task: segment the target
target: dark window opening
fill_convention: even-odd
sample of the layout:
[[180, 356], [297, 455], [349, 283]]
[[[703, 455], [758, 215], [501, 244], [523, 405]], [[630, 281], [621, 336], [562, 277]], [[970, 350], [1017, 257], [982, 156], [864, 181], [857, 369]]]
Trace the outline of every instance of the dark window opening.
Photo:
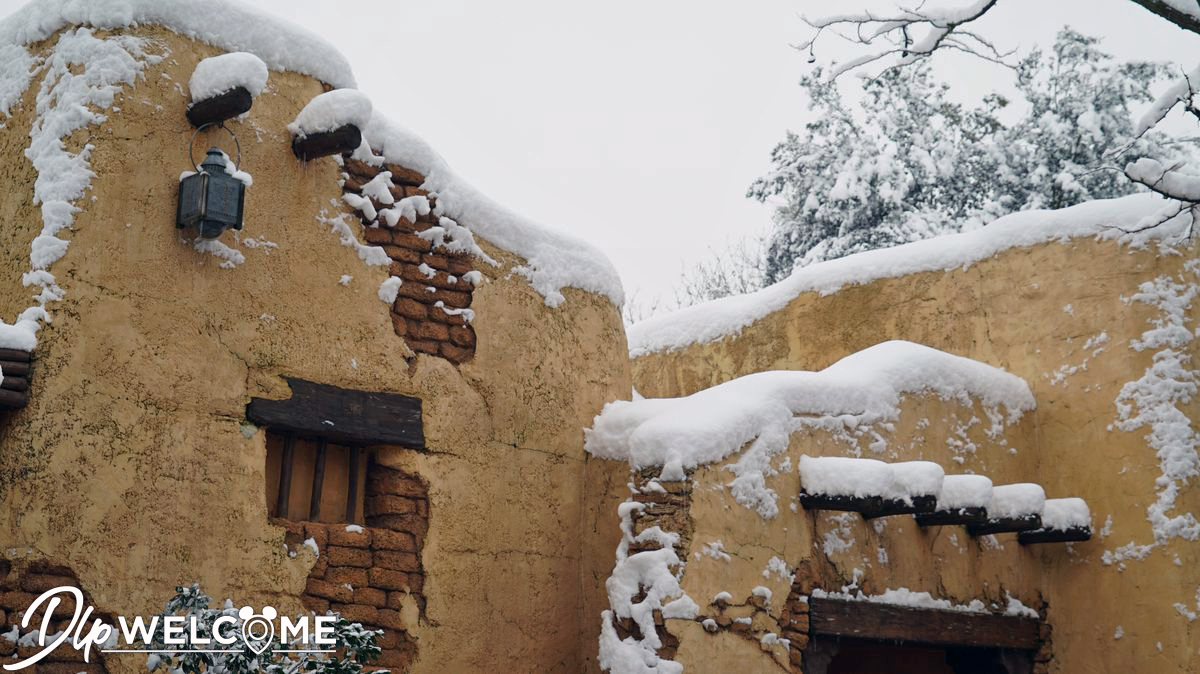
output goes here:
[[289, 520], [363, 524], [364, 520], [364, 499], [368, 454], [362, 447], [334, 443], [324, 438], [268, 430], [266, 438], [266, 495], [269, 517]]

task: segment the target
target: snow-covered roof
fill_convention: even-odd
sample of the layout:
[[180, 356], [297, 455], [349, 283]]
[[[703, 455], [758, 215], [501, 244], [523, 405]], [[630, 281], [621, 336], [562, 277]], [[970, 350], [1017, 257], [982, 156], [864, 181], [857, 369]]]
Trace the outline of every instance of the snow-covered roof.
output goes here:
[[255, 54], [273, 69], [292, 71], [313, 76], [336, 87], [354, 87], [356, 83], [349, 63], [341, 53], [317, 34], [287, 20], [229, 0], [207, 0], [200, 2], [185, 0], [33, 0], [0, 22], [0, 54], [3, 46], [22, 46], [45, 39], [64, 27], [78, 25], [110, 29], [150, 24], [162, 26], [180, 34], [232, 52], [243, 51]]
[[1177, 238], [1186, 228], [1191, 218], [1186, 212], [1157, 227], [1133, 234], [1126, 234], [1172, 203], [1148, 192], [1115, 199], [1091, 201], [1061, 210], [1030, 210], [1004, 216], [977, 230], [928, 239], [885, 249], [873, 250], [800, 268], [782, 281], [755, 292], [711, 301], [649, 318], [630, 327], [627, 332], [631, 357], [681, 349], [693, 344], [709, 343], [740, 332], [743, 328], [783, 308], [802, 293], [813, 292], [826, 296], [846, 287], [915, 273], [966, 268], [1008, 249], [1082, 237], [1113, 239], [1138, 248], [1154, 240]]
[[993, 366], [910, 342], [890, 340], [851, 355], [818, 372], [776, 371], [751, 374], [681, 398], [649, 399], [609, 402], [585, 432], [585, 449], [597, 457], [626, 460], [636, 467], [663, 466], [663, 479], [682, 479], [685, 470], [724, 459], [751, 443], [731, 469], [739, 476], [733, 481], [733, 494], [738, 501], [771, 517], [775, 512], [774, 496], [763, 485], [763, 474], [769, 474], [769, 459], [787, 448], [790, 433], [803, 427], [848, 423], [864, 425], [898, 418], [901, 395], [928, 393], [965, 402], [977, 399], [992, 416], [1015, 420], [1036, 404], [1025, 380]]
[[[110, 29], [147, 24], [157, 25], [223, 49], [252, 53], [274, 70], [287, 70], [313, 76], [339, 88], [354, 88], [355, 80], [347, 59], [321, 37], [286, 20], [225, 0], [211, 0], [201, 3], [186, 0], [35, 0], [0, 22], [0, 119], [28, 87], [32, 76], [33, 58], [25, 47], [71, 24]], [[520, 216], [487, 197], [461, 178], [420, 138], [374, 110], [361, 130], [371, 148], [387, 160], [426, 175], [425, 189], [436, 194], [439, 211], [500, 248], [523, 258], [527, 263], [516, 268], [545, 299], [546, 305], [557, 306], [563, 302], [562, 288], [572, 287], [603, 295], [619, 306], [624, 300], [623, 287], [614, 267], [604, 254], [588, 243]]]

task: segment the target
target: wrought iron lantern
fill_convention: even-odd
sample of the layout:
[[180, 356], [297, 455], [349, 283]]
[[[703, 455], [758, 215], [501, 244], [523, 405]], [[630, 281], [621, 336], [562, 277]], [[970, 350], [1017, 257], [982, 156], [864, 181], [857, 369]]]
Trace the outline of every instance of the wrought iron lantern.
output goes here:
[[[176, 226], [180, 229], [196, 225], [201, 237], [207, 239], [216, 239], [226, 229], [242, 230], [245, 186], [243, 182], [226, 171], [226, 158], [219, 148], [213, 147], [208, 150], [205, 161], [196, 167], [196, 172], [180, 180]], [[240, 164], [240, 145], [238, 159]]]

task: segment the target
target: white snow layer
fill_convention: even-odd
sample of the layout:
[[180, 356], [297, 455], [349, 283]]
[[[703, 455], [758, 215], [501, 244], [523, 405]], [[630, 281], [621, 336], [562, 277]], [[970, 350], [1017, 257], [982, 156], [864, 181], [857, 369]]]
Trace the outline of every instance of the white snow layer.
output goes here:
[[[616, 564], [606, 584], [610, 608], [603, 611], [599, 648], [599, 664], [603, 670], [624, 674], [678, 674], [684, 670], [681, 664], [659, 658], [656, 652], [662, 645], [655, 626], [654, 612], [659, 610], [664, 618], [694, 619], [699, 612], [699, 607], [682, 589], [674, 572], [681, 562], [674, 549], [679, 537], [677, 533], [665, 532], [655, 525], [634, 536], [632, 514], [645, 507], [642, 503], [627, 500], [618, 507], [622, 539], [618, 546]], [[614, 618], [630, 618], [637, 624], [642, 635], [640, 640], [630, 636], [620, 640], [613, 625]], [[655, 541], [661, 548], [628, 554], [630, 544]]]
[[[183, 0], [34, 0], [0, 22], [0, 74], [5, 82], [0, 87], [0, 111], [4, 111], [10, 67], [9, 56], [14, 45], [20, 48], [48, 37], [66, 26], [81, 25], [102, 29], [114, 29], [136, 25], [160, 25], [180, 34], [229, 51], [245, 51], [256, 55], [273, 69], [293, 71], [315, 77], [336, 87], [355, 87], [355, 80], [348, 62], [338, 51], [318, 35], [289, 21], [230, 0], [210, 0], [200, 3]], [[18, 94], [26, 89], [29, 79], [15, 83]]]
[[201, 101], [224, 93], [240, 86], [245, 88], [253, 97], [257, 97], [265, 88], [268, 78], [268, 69], [266, 64], [254, 54], [247, 52], [231, 52], [204, 59], [197, 64], [189, 81], [189, 89], [193, 102]]
[[296, 118], [287, 128], [294, 135], [301, 137], [316, 133], [329, 132], [348, 124], [356, 126], [361, 131], [372, 117], [372, 103], [367, 95], [355, 89], [336, 89], [316, 96], [300, 111]]
[[1028, 483], [1018, 483], [994, 487], [987, 509], [989, 518], [1016, 518], [1043, 513], [1045, 501], [1045, 493], [1042, 487], [1036, 484]]
[[750, 294], [722, 298], [653, 317], [631, 326], [627, 332], [631, 358], [715, 341], [728, 336], [782, 308], [805, 291], [829, 295], [846, 286], [866, 284], [884, 278], [892, 278], [920, 272], [965, 269], [1004, 250], [1081, 237], [1112, 239], [1133, 247], [1143, 247], [1153, 240], [1172, 239], [1184, 233], [1192, 219], [1186, 210], [1158, 227], [1135, 233], [1124, 232], [1172, 202], [1146, 192], [1117, 199], [1096, 200], [1059, 210], [1030, 210], [1004, 216], [979, 229], [861, 253], [800, 268], [783, 281]]
[[802, 487], [808, 494], [831, 496], [867, 497], [881, 495], [889, 490], [893, 479], [892, 471], [887, 463], [872, 459], [833, 457], [810, 457], [806, 455], [800, 457], [798, 468]]
[[624, 302], [624, 291], [615, 269], [605, 255], [593, 246], [571, 236], [528, 220], [500, 205], [454, 174], [445, 161], [425, 141], [375, 111], [364, 133], [371, 148], [385, 157], [386, 161], [412, 169], [425, 176], [424, 189], [437, 195], [436, 214], [454, 219], [497, 247], [523, 257], [527, 263], [516, 268], [544, 298], [547, 306], [558, 307], [564, 300], [562, 288], [571, 287], [603, 295], [619, 306]]
[[1043, 529], [1064, 530], [1074, 527], [1091, 528], [1090, 510], [1086, 502], [1080, 498], [1060, 498], [1045, 500], [1042, 516]]
[[[290, 22], [227, 0], [210, 0], [202, 4], [180, 0], [36, 0], [0, 22], [0, 117], [5, 116], [34, 78], [35, 61], [24, 46], [45, 39], [64, 27], [79, 24], [108, 30], [151, 23], [223, 49], [254, 54], [270, 68], [308, 74], [341, 89], [356, 86], [349, 63], [335, 48], [313, 33]], [[558, 307], [564, 300], [562, 288], [572, 287], [606, 296], [618, 306], [624, 302], [624, 291], [615, 269], [605, 255], [587, 243], [524, 218], [491, 200], [459, 177], [422, 139], [376, 112], [363, 114], [363, 96], [352, 106], [345, 102], [355, 93], [336, 95], [335, 117], [320, 120], [316, 111], [297, 121], [308, 133], [334, 120], [356, 120], [372, 148], [388, 160], [426, 175], [425, 189], [437, 195], [437, 214], [453, 219], [500, 248], [524, 258], [526, 263], [516, 268], [545, 299], [547, 306]]]
[[991, 500], [993, 488], [992, 482], [989, 478], [979, 475], [945, 475], [942, 482], [942, 489], [937, 501], [937, 510], [954, 510], [964, 508], [986, 508]]
[[[62, 140], [75, 131], [106, 120], [105, 110], [111, 107], [117, 92], [140, 77], [145, 66], [162, 58], [145, 52], [147, 41], [129, 36], [98, 38], [86, 27], [62, 33], [44, 61], [26, 73], [17, 92], [18, 97], [34, 75], [42, 75], [35, 102], [37, 114], [29, 131], [30, 145], [24, 152], [37, 172], [33, 188], [33, 204], [40, 207], [42, 228], [31, 244], [30, 270], [22, 275], [22, 285], [40, 289], [34, 297], [36, 304], [23, 311], [11, 325], [0, 322], [0, 347], [32, 350], [37, 344], [36, 334], [42, 323], [51, 320], [45, 305], [62, 299], [65, 294], [48, 268], [66, 253], [70, 242], [56, 235], [70, 228], [80, 208], [74, 204], [89, 187], [93, 174], [88, 161], [94, 145], [86, 144], [75, 154], [66, 148]], [[12, 83], [6, 80], [0, 87], [0, 99], [10, 91]], [[10, 67], [0, 65], [0, 72], [7, 76], [14, 75]], [[8, 22], [0, 23], [0, 44], [4, 44], [3, 35]], [[12, 102], [0, 100], [0, 108]], [[10, 48], [3, 48], [0, 53], [12, 52]]]
[[998, 418], [1002, 406], [1010, 423], [1035, 406], [1033, 395], [1023, 379], [992, 366], [909, 342], [888, 341], [850, 355], [819, 372], [777, 371], [751, 374], [681, 398], [650, 399], [609, 402], [585, 432], [585, 449], [596, 457], [627, 460], [633, 467], [662, 466], [663, 480], [680, 480], [688, 468], [722, 460], [746, 446], [741, 458], [727, 468], [735, 474], [730, 490], [737, 501], [768, 518], [777, 514], [775, 492], [765, 486], [765, 477], [774, 473], [770, 459], [787, 449], [790, 434], [803, 427], [846, 428], [898, 418], [901, 394], [930, 393], [969, 404], [973, 397]]

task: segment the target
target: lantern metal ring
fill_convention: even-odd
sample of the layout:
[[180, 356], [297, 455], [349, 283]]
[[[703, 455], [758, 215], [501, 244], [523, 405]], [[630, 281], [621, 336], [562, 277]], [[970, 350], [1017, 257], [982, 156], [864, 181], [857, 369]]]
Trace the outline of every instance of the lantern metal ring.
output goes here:
[[241, 163], [241, 156], [240, 143], [233, 131], [222, 122], [212, 122], [203, 124], [196, 128], [189, 143], [189, 159], [194, 169], [199, 172], [201, 166], [195, 162], [194, 155], [194, 143], [200, 132], [209, 127], [216, 126], [226, 130], [234, 140], [236, 151], [236, 159], [234, 163], [234, 167], [240, 167]]

